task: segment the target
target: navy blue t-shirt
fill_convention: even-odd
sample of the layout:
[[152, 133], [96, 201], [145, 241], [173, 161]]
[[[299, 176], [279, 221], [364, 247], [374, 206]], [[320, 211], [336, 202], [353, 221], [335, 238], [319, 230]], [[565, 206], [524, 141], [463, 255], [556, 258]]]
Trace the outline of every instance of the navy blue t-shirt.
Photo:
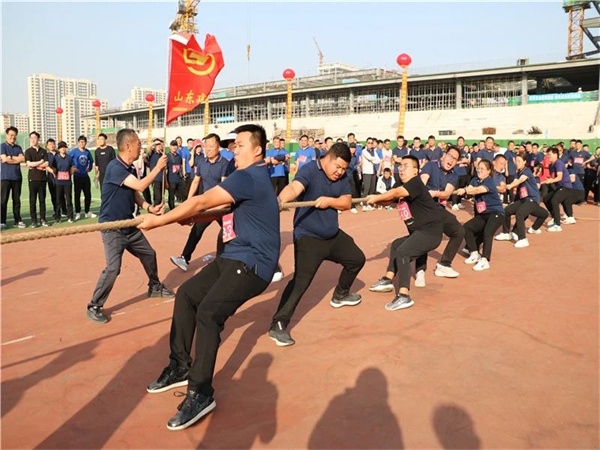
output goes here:
[[[150, 170], [153, 170], [156, 166], [160, 158], [162, 157], [163, 153], [155, 152], [153, 152], [150, 157], [149, 162]], [[163, 176], [163, 171], [161, 170], [156, 177], [155, 176], [154, 182], [162, 182]]]
[[570, 179], [569, 173], [564, 162], [559, 159], [557, 159], [555, 163], [550, 165], [549, 169], [551, 178], [556, 178], [558, 173], [562, 172], [563, 174], [561, 181], [556, 183], [557, 187], [573, 188]]
[[168, 167], [167, 169], [168, 175], [167, 179], [169, 183], [179, 183], [184, 182], [179, 172], [183, 169], [182, 167], [183, 161], [182, 156], [176, 152], [172, 152], [167, 155], [168, 161]]
[[[125, 220], [133, 218], [136, 204], [135, 199], [135, 190], [128, 187], [123, 184], [126, 178], [130, 175], [135, 176], [136, 172], [133, 165], [128, 165], [119, 156], [108, 164], [105, 174], [102, 187], [101, 204], [99, 218], [99, 223], [121, 220]], [[131, 234], [137, 230], [135, 227], [122, 229], [121, 231], [126, 234]]]
[[584, 191], [584, 187], [580, 179], [577, 175], [572, 168], [569, 171], [570, 174], [574, 174], [577, 176], [573, 177], [575, 178], [574, 183], [572, 180], [572, 188], [575, 190], [580, 191]]
[[491, 162], [493, 162], [495, 155], [494, 151], [488, 150], [484, 148], [477, 153], [477, 158], [488, 160]]
[[[349, 179], [346, 174], [337, 181], [330, 180], [322, 169], [319, 161], [313, 161], [303, 166], [298, 172], [294, 180], [300, 182], [305, 188], [304, 192], [298, 197], [297, 201], [313, 201], [322, 196], [337, 198], [346, 195], [351, 195], [351, 189]], [[294, 216], [294, 241], [306, 236], [310, 236], [320, 239], [331, 239], [339, 232], [338, 212], [335, 208], [319, 209], [311, 206], [310, 208], [296, 208]]]
[[584, 150], [578, 151], [571, 151], [569, 155], [569, 160], [572, 165], [572, 169], [574, 174], [584, 174], [585, 170], [582, 164], [590, 158], [590, 153]]
[[242, 170], [236, 170], [219, 185], [232, 196], [235, 202], [232, 206], [233, 220], [233, 227], [236, 237], [232, 240], [225, 243], [225, 249], [221, 257], [243, 262], [246, 266], [264, 280], [270, 282], [277, 267], [280, 248], [280, 219], [278, 202], [270, 180], [269, 171], [263, 161]]
[[[467, 175], [467, 165], [461, 165], [457, 163], [453, 169], [457, 176], [461, 177]], [[459, 156], [459, 160], [463, 159], [468, 158], [468, 154], [464, 149], [460, 149], [462, 150], [459, 150], [460, 154]]]
[[427, 161], [428, 159], [427, 151], [418, 149], [411, 148], [409, 153], [410, 155], [415, 157], [418, 159], [421, 166], [425, 163], [424, 162], [423, 160]]
[[[2, 180], [13, 181], [18, 181], [22, 180], [22, 176], [20, 166], [20, 164], [7, 164], [0, 162], [0, 174]], [[23, 150], [20, 146], [16, 144], [12, 146], [6, 142], [1, 144], [0, 153], [5, 155], [10, 156], [16, 157], [23, 154]]]
[[523, 170], [516, 175], [517, 180], [523, 176], [527, 177], [526, 181], [517, 186], [516, 190], [516, 194], [515, 198], [518, 200], [528, 198], [534, 199], [536, 203], [540, 204], [540, 194], [539, 189], [537, 185], [537, 181], [532, 172], [527, 166]]
[[428, 149], [427, 151], [428, 155], [428, 159], [431, 161], [438, 160], [443, 156], [443, 152], [441, 148], [437, 146], [433, 149]]
[[506, 178], [504, 174], [502, 173], [496, 172], [494, 169], [493, 175], [493, 179], [496, 186], [499, 187], [502, 183], [506, 183]]
[[[426, 185], [427, 189], [431, 191], [445, 191], [447, 184], [451, 184], [456, 189], [458, 185], [458, 175], [452, 170], [448, 172], [444, 171], [441, 167], [440, 161], [435, 161], [427, 162], [420, 173], [430, 175]], [[439, 204], [439, 199], [434, 197], [434, 201]], [[441, 203], [445, 204], [445, 201]]]
[[480, 180], [478, 177], [474, 177], [469, 184], [476, 187], [485, 186], [488, 191], [483, 194], [479, 194], [475, 195], [475, 214], [480, 214], [484, 213], [497, 212], [504, 214], [504, 210], [493, 178], [488, 176], [484, 180]]
[[515, 176], [517, 171], [515, 162], [514, 157], [515, 159], [515, 154], [511, 151], [510, 150], [506, 150], [504, 154], [505, 157], [507, 161], [508, 168], [508, 172], [509, 176]]
[[348, 176], [352, 176], [353, 172], [357, 172], [358, 170], [357, 166], [358, 162], [358, 158], [355, 154], [351, 156], [351, 160], [346, 170], [346, 175]]
[[206, 158], [204, 156], [198, 157], [196, 168], [196, 175], [201, 177], [204, 192], [221, 183], [222, 178], [227, 176], [229, 160], [219, 154], [217, 158], [213, 164]]
[[[392, 151], [392, 156], [394, 157], [401, 158], [407, 155], [408, 153], [408, 148], [406, 147], [398, 148], [400, 147], [395, 147]], [[399, 172], [399, 167], [398, 163], [393, 162], [393, 173], [398, 174]]]
[[64, 157], [57, 153], [53, 158], [51, 165], [55, 170], [55, 183], [58, 185], [72, 185], [71, 175], [70, 171], [72, 166], [74, 165], [71, 157], [66, 153]]

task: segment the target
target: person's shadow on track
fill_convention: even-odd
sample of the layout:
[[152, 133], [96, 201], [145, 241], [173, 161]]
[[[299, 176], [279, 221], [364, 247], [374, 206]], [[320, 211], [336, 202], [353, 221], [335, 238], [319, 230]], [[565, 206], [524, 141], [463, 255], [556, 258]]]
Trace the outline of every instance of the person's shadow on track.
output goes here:
[[198, 448], [216, 449], [225, 448], [247, 449], [252, 448], [257, 438], [264, 444], [270, 443], [275, 436], [277, 428], [277, 416], [276, 411], [278, 395], [277, 386], [266, 378], [274, 357], [266, 353], [259, 353], [253, 357], [239, 379], [229, 380], [218, 390], [222, 403], [217, 400], [217, 407], [211, 415], [207, 430]]
[[391, 410], [388, 401], [387, 378], [378, 368], [367, 368], [361, 372], [354, 387], [348, 388], [341, 394], [333, 398], [312, 432], [307, 445], [308, 449], [404, 449], [404, 444], [398, 419]]
[[481, 441], [475, 430], [473, 421], [467, 411], [463, 408], [454, 404], [443, 404], [436, 407], [433, 413], [432, 422], [434, 428], [439, 442], [444, 449], [477, 449], [481, 448]]

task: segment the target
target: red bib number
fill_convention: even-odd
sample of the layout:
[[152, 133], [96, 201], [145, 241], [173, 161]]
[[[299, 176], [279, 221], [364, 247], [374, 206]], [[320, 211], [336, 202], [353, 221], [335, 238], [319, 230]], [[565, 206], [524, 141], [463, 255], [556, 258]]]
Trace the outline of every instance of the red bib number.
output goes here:
[[223, 242], [225, 243], [233, 240], [236, 236], [234, 229], [233, 212], [223, 216]]
[[582, 157], [578, 157], [574, 158], [574, 163], [577, 164], [583, 164], [584, 160], [584, 158]]
[[305, 155], [299, 155], [297, 159], [297, 162], [302, 163], [306, 162], [307, 158]]
[[180, 170], [181, 166], [179, 165], [172, 165], [172, 173], [176, 173]]
[[57, 174], [57, 179], [62, 181], [66, 181], [70, 180], [70, 172], [68, 171], [59, 171]]
[[400, 201], [397, 208], [400, 216], [402, 220], [406, 221], [412, 219], [413, 217], [410, 210], [408, 203], [404, 201]]
[[475, 203], [477, 213], [481, 214], [486, 211], [487, 207], [485, 201], [482, 200]]
[[519, 195], [521, 199], [527, 198], [528, 196], [528, 191], [526, 186], [521, 186], [519, 189]]

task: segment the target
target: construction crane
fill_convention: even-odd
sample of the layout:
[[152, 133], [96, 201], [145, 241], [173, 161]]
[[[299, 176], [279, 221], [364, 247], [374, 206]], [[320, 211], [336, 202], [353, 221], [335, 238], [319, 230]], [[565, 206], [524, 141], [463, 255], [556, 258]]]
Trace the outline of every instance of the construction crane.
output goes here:
[[184, 32], [194, 34], [198, 32], [195, 22], [195, 18], [197, 14], [197, 7], [200, 1], [201, 0], [178, 0], [178, 10], [175, 18], [169, 28], [174, 33]]
[[[600, 36], [592, 34], [591, 29], [600, 29], [600, 1], [594, 0], [564, 0], [563, 9], [569, 14], [568, 37], [568, 49], [567, 60], [582, 59], [590, 55], [600, 53]], [[590, 40], [596, 49], [585, 53], [583, 51], [584, 33]], [[599, 16], [585, 19], [585, 11], [591, 8], [592, 5]]]
[[320, 68], [323, 64], [324, 55], [323, 54], [321, 50], [315, 37], [313, 37], [314, 42], [318, 51], [319, 57], [319, 66]]

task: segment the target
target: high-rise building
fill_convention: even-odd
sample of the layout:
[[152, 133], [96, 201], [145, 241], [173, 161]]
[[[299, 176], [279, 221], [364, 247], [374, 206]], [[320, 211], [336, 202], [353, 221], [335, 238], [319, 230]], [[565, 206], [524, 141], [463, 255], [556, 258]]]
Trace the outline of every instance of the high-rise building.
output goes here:
[[[29, 123], [29, 129], [39, 132], [43, 140], [51, 137], [56, 139], [58, 135], [58, 125], [57, 121], [56, 108], [61, 106], [61, 99], [66, 96], [71, 96], [80, 98], [95, 99], [97, 95], [97, 85], [89, 80], [82, 79], [60, 78], [56, 76], [48, 74], [34, 74], [28, 78]], [[63, 114], [63, 121], [66, 120], [66, 110]]]
[[[75, 147], [77, 138], [81, 135], [85, 135], [88, 139], [89, 144], [93, 147], [94, 141], [95, 121], [84, 120], [85, 116], [95, 115], [95, 109], [92, 104], [95, 99], [93, 98], [80, 97], [73, 95], [66, 95], [61, 98], [61, 106], [63, 110], [62, 119], [62, 136], [69, 146]], [[108, 100], [101, 100], [101, 110], [106, 109], [108, 105]], [[108, 128], [108, 121], [101, 121], [101, 128]]]
[[2, 113], [3, 120], [3, 124], [2, 131], [3, 131], [10, 126], [15, 126], [19, 130], [19, 134], [29, 134], [29, 117], [27, 114], [4, 112], [6, 113]]
[[134, 87], [131, 91], [131, 96], [126, 100], [122, 103], [122, 109], [124, 110], [148, 107], [148, 103], [145, 98], [147, 94], [153, 94], [155, 97], [154, 103], [157, 105], [161, 105], [165, 104], [166, 100], [166, 91], [157, 89], [148, 88]]

